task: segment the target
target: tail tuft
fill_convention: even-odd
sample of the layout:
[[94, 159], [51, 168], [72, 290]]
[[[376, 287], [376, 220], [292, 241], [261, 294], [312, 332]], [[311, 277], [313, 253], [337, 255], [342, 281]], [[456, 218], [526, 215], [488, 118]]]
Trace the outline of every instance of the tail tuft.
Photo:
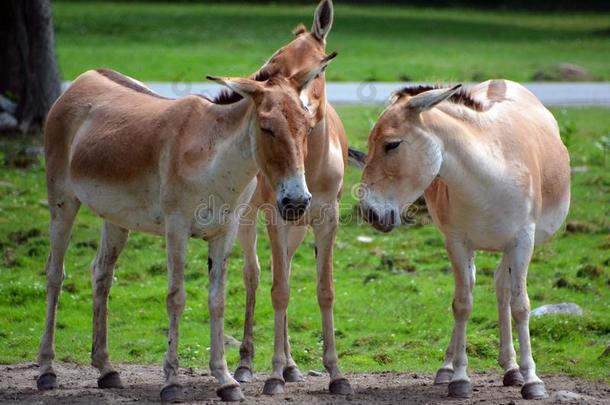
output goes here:
[[364, 168], [365, 162], [367, 158], [366, 154], [360, 151], [350, 148], [348, 150], [348, 161], [351, 166], [361, 169]]

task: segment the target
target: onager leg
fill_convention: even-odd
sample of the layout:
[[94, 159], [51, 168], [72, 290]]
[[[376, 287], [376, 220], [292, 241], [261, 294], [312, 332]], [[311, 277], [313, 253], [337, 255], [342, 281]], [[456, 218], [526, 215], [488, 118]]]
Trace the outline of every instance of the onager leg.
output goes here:
[[527, 292], [527, 278], [528, 268], [534, 248], [534, 225], [521, 231], [513, 246], [506, 252], [508, 265], [508, 269], [511, 282], [511, 310], [519, 337], [520, 359], [520, 371], [525, 381], [521, 391], [522, 395], [525, 399], [539, 399], [547, 396], [543, 382], [536, 374], [536, 369], [531, 350], [529, 327], [530, 302]]
[[322, 319], [324, 349], [323, 350], [323, 363], [330, 376], [329, 390], [331, 394], [340, 395], [349, 395], [354, 393], [349, 382], [343, 375], [338, 366], [338, 357], [335, 344], [333, 310], [334, 298], [333, 259], [333, 249], [338, 223], [338, 207], [335, 202], [333, 209], [329, 210], [321, 222], [313, 224], [315, 238], [317, 270], [317, 296]]
[[51, 213], [50, 234], [50, 253], [46, 267], [46, 274], [47, 296], [45, 329], [40, 344], [38, 362], [40, 369], [37, 384], [38, 390], [48, 390], [57, 388], [57, 377], [52, 365], [55, 354], [55, 344], [54, 340], [57, 308], [60, 293], [64, 277], [64, 258], [69, 242], [72, 227], [81, 203], [73, 197], [65, 196], [55, 197], [50, 189], [49, 194], [49, 205]]
[[126, 243], [129, 231], [105, 221], [103, 225], [101, 241], [96, 258], [93, 263], [92, 270], [93, 310], [92, 365], [100, 371], [98, 382], [98, 388], [123, 388], [122, 383], [118, 374], [109, 362], [109, 357], [107, 339], [107, 312], [108, 298], [113, 279], [115, 264]]
[[448, 387], [448, 392], [450, 397], [467, 398], [471, 396], [472, 390], [470, 379], [467, 373], [468, 361], [466, 351], [466, 328], [469, 317], [472, 310], [472, 291], [475, 281], [474, 252], [461, 237], [455, 237], [455, 239], [447, 238], [447, 248], [454, 272], [455, 288], [453, 303], [454, 324], [453, 341], [455, 351], [453, 357], [453, 375]]
[[516, 360], [516, 354], [513, 346], [510, 303], [511, 301], [511, 285], [508, 262], [505, 254], [495, 273], [495, 282], [498, 312], [499, 318], [500, 342], [500, 352], [498, 362], [504, 371], [503, 386], [519, 386], [523, 385], [523, 378], [520, 374]]
[[435, 385], [443, 385], [448, 384], [451, 382], [454, 373], [453, 368], [453, 361], [455, 353], [456, 328], [454, 324], [454, 326], [451, 337], [446, 350], [444, 360], [442, 365], [437, 371], [434, 382]]
[[[274, 352], [272, 360], [272, 373], [265, 383], [263, 393], [267, 395], [271, 395], [280, 394], [284, 392], [285, 381], [283, 376], [284, 370], [287, 366], [286, 345], [286, 314], [290, 296], [289, 285], [290, 259], [288, 255], [288, 247], [286, 242], [289, 234], [290, 225], [284, 223], [276, 224], [271, 222], [267, 226], [271, 244], [272, 256], [272, 287], [271, 294], [275, 317], [274, 342]], [[272, 216], [267, 220], [278, 220]]]
[[[284, 323], [284, 349], [286, 357], [286, 365], [283, 372], [283, 375], [285, 382], [298, 382], [303, 381], [303, 377], [291, 355], [291, 347], [289, 342], [288, 327], [288, 323], [287, 319]], [[292, 259], [296, 250], [302, 242], [307, 232], [307, 226], [291, 226], [288, 231], [288, 242], [287, 253], [289, 266], [288, 273], [289, 278], [292, 270], [290, 268]]]
[[178, 382], [179, 363], [178, 356], [179, 325], [181, 316], [184, 309], [186, 296], [184, 285], [184, 272], [186, 249], [189, 236], [189, 222], [182, 214], [175, 214], [166, 216], [166, 245], [168, 269], [168, 289], [166, 301], [169, 320], [168, 343], [168, 349], [165, 356], [164, 365], [165, 384], [160, 394], [162, 402], [175, 402], [184, 400], [184, 393], [182, 387]]
[[230, 227], [227, 233], [209, 242], [209, 281], [208, 304], [210, 316], [211, 347], [209, 364], [212, 375], [218, 380], [220, 386], [217, 390], [217, 395], [224, 401], [243, 401], [244, 397], [238, 382], [230, 375], [225, 357], [224, 346], [224, 312], [226, 292], [227, 266], [227, 261], [237, 233], [237, 223]]
[[246, 302], [244, 326], [244, 330], [242, 342], [240, 349], [240, 363], [234, 374], [235, 379], [241, 383], [247, 383], [251, 381], [253, 377], [253, 371], [252, 362], [255, 352], [253, 337], [253, 333], [254, 313], [256, 301], [256, 293], [260, 278], [260, 266], [257, 254], [257, 221], [258, 209], [250, 205], [251, 209], [242, 217], [238, 232], [238, 238], [243, 251], [244, 258], [243, 279], [246, 290]]

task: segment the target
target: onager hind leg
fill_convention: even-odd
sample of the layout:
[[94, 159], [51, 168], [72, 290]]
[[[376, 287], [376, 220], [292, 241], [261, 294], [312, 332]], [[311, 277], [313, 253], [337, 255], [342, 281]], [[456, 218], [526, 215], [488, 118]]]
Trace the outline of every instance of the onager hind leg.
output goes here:
[[57, 377], [52, 365], [55, 354], [55, 344], [54, 340], [57, 308], [60, 293], [64, 277], [64, 258], [69, 242], [72, 227], [80, 206], [80, 202], [72, 196], [58, 196], [49, 189], [49, 204], [51, 216], [50, 231], [50, 253], [46, 267], [47, 298], [45, 327], [39, 349], [38, 362], [40, 369], [36, 387], [40, 390], [48, 390], [57, 388]]
[[470, 379], [467, 373], [468, 360], [466, 350], [466, 327], [472, 308], [472, 290], [474, 286], [475, 280], [474, 251], [467, 245], [462, 236], [456, 236], [447, 239], [447, 248], [454, 272], [455, 288], [453, 303], [454, 327], [452, 340], [453, 344], [453, 375], [448, 387], [449, 397], [466, 398], [471, 397], [472, 391]]
[[107, 320], [108, 298], [113, 279], [115, 264], [124, 247], [128, 237], [128, 230], [124, 229], [105, 221], [103, 225], [101, 241], [96, 258], [93, 263], [92, 268], [93, 312], [92, 365], [100, 371], [98, 382], [98, 388], [123, 388], [122, 383], [118, 374], [109, 362], [109, 358], [107, 338]]
[[503, 386], [519, 386], [523, 385], [523, 380], [516, 361], [516, 354], [514, 349], [512, 336], [511, 313], [510, 305], [511, 301], [511, 284], [508, 261], [505, 254], [495, 273], [495, 282], [499, 322], [500, 344], [500, 352], [498, 362], [504, 371]]
[[244, 258], [243, 279], [246, 290], [246, 302], [244, 326], [244, 330], [242, 342], [240, 349], [240, 362], [234, 374], [234, 378], [241, 383], [247, 383], [251, 381], [253, 377], [253, 371], [252, 362], [255, 352], [253, 337], [254, 312], [256, 303], [256, 292], [258, 287], [260, 276], [260, 266], [257, 254], [257, 221], [258, 209], [253, 208], [246, 213], [241, 219], [239, 227], [238, 236], [243, 252]]
[[520, 359], [520, 371], [525, 381], [521, 391], [522, 395], [525, 399], [539, 399], [547, 396], [544, 384], [536, 374], [536, 369], [531, 350], [529, 327], [530, 302], [527, 292], [527, 278], [528, 268], [534, 248], [534, 225], [521, 230], [513, 245], [505, 253], [507, 258], [511, 292], [511, 310], [519, 337]]

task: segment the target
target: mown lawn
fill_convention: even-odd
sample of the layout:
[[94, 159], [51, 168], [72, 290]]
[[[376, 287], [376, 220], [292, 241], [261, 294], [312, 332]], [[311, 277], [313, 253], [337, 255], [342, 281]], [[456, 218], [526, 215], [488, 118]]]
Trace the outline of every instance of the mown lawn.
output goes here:
[[[486, 11], [345, 5], [338, 0], [336, 4], [334, 28], [329, 37], [328, 50], [337, 50], [340, 56], [329, 71], [327, 78], [332, 81], [479, 81], [491, 78], [506, 78], [518, 81], [530, 81], [536, 71], [561, 62], [575, 63], [587, 68], [597, 80], [610, 80], [610, 13], [576, 13], [562, 14]], [[203, 81], [206, 75], [245, 75], [257, 70], [273, 52], [290, 40], [292, 27], [301, 22], [310, 27], [317, 1], [312, 0], [310, 5], [254, 5], [127, 3], [53, 1], [59, 61], [64, 80], [71, 80], [89, 68], [111, 67], [142, 80], [173, 81]]]
[[[427, 218], [420, 217], [420, 225], [402, 228], [387, 236], [350, 220], [355, 202], [350, 191], [359, 178], [359, 172], [350, 167], [342, 203], [343, 221], [336, 244], [335, 267], [336, 289], [336, 333], [342, 368], [349, 371], [372, 371], [393, 370], [431, 372], [439, 365], [452, 327], [451, 304], [453, 282], [441, 236], [432, 225], [421, 225]], [[609, 165], [610, 122], [607, 109], [554, 110], [572, 154], [573, 167], [586, 167], [573, 174], [573, 203], [569, 220], [572, 231], [559, 233], [552, 242], [538, 248], [530, 270], [529, 288], [532, 306], [569, 301], [578, 303], [584, 310], [584, 317], [553, 316], [531, 320], [533, 350], [541, 373], [562, 373], [609, 381], [610, 356], [600, 357], [610, 342], [610, 203], [610, 178]], [[43, 325], [45, 292], [43, 268], [48, 251], [48, 212], [45, 203], [44, 171], [40, 161], [24, 169], [27, 159], [10, 157], [23, 145], [23, 140], [2, 141], [0, 185], [0, 363], [34, 362]], [[165, 309], [165, 259], [162, 239], [142, 234], [133, 234], [119, 262], [110, 302], [110, 353], [115, 362], [161, 364], [166, 342], [167, 319]], [[57, 339], [57, 359], [87, 364], [91, 345], [91, 295], [89, 269], [97, 245], [100, 220], [84, 209], [77, 220], [66, 262], [66, 277], [59, 309]], [[312, 239], [310, 234], [294, 259], [289, 320], [294, 357], [303, 369], [321, 369], [320, 319], [315, 294], [315, 272]], [[184, 366], [207, 367], [209, 342], [206, 263], [208, 247], [201, 241], [190, 242], [186, 282], [188, 298], [181, 331], [180, 357]], [[468, 333], [468, 349], [472, 370], [495, 370], [498, 348], [493, 273], [499, 256], [479, 253], [475, 306]], [[257, 345], [256, 368], [269, 370], [271, 361], [273, 321], [270, 299], [269, 249], [266, 237], [261, 237], [259, 252], [263, 268], [255, 330]], [[231, 258], [225, 332], [240, 339], [245, 297], [241, 280], [242, 260], [237, 246]], [[368, 107], [339, 107], [353, 146], [364, 148], [370, 126], [380, 110]], [[238, 362], [238, 349], [228, 349], [228, 361], [232, 369]], [[358, 242], [358, 236], [371, 236], [372, 243]]]

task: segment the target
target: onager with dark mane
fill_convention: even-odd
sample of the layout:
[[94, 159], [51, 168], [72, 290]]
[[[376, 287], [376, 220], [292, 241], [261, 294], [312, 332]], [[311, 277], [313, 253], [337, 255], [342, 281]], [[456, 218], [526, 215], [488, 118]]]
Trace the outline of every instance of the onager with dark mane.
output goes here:
[[[556, 120], [534, 95], [517, 83], [503, 80], [493, 80], [475, 86], [468, 92], [456, 88], [450, 89], [409, 88], [397, 94], [372, 131], [369, 141], [369, 153], [363, 173], [361, 208], [366, 219], [379, 230], [389, 232], [400, 223], [401, 213], [423, 193], [434, 222], [444, 235], [455, 278], [453, 309], [455, 324], [443, 365], [437, 373], [436, 384], [449, 383], [449, 396], [470, 397], [471, 383], [467, 373], [466, 326], [472, 307], [472, 290], [475, 283], [474, 251], [482, 250], [503, 252], [503, 258], [496, 271], [495, 278], [500, 331], [500, 364], [505, 371], [504, 385], [523, 385], [521, 392], [525, 399], [546, 397], [544, 385], [537, 375], [531, 351], [529, 329], [529, 303], [526, 280], [534, 245], [545, 241], [559, 229], [567, 215], [570, 202], [570, 167], [568, 153], [561, 140]], [[518, 366], [512, 339], [511, 312], [519, 335], [520, 359]]]
[[[304, 238], [308, 226], [312, 226], [315, 237], [315, 251], [317, 263], [317, 295], [322, 318], [324, 348], [323, 363], [330, 376], [329, 391], [334, 394], [346, 395], [353, 392], [348, 380], [344, 377], [339, 368], [334, 335], [333, 306], [334, 296], [333, 275], [333, 247], [338, 226], [338, 204], [343, 186], [343, 179], [347, 158], [347, 140], [344, 128], [336, 112], [326, 99], [326, 89], [324, 76], [320, 75], [302, 96], [303, 102], [315, 117], [315, 127], [307, 137], [307, 151], [304, 176], [308, 187], [313, 197], [309, 208], [302, 214], [300, 207], [291, 207], [303, 218], [288, 218], [292, 221], [278, 221], [274, 193], [276, 187], [263, 176], [258, 175], [258, 187], [250, 203], [247, 218], [240, 227], [238, 237], [244, 252], [244, 281], [247, 294], [244, 333], [240, 354], [241, 360], [234, 377], [241, 382], [252, 381], [252, 360], [254, 353], [253, 335], [254, 309], [260, 271], [260, 267], [256, 251], [256, 220], [258, 211], [262, 209], [267, 218], [267, 230], [271, 242], [273, 283], [272, 290], [272, 301], [275, 312], [275, 335], [272, 365], [273, 370], [264, 387], [264, 394], [278, 394], [283, 392], [285, 382], [295, 382], [303, 380], [300, 371], [292, 358], [288, 335], [287, 309], [289, 301], [289, 283], [291, 259]], [[331, 0], [322, 0], [316, 10], [311, 33], [302, 24], [294, 30], [295, 38], [289, 44], [277, 51], [255, 76], [262, 77], [289, 77], [298, 71], [309, 68], [325, 57], [326, 38], [331, 29], [333, 21], [333, 5]]]
[[164, 363], [165, 384], [160, 394], [163, 401], [180, 401], [185, 396], [178, 380], [178, 349], [179, 323], [185, 304], [184, 271], [187, 242], [190, 237], [206, 239], [209, 244], [209, 297], [211, 343], [210, 370], [221, 386], [216, 392], [223, 400], [232, 401], [244, 399], [239, 384], [229, 373], [224, 353], [223, 325], [227, 261], [238, 228], [239, 206], [249, 201], [255, 188], [255, 177], [259, 172], [278, 190], [275, 196], [280, 205], [308, 205], [311, 197], [303, 176], [306, 137], [313, 124], [313, 117], [301, 103], [300, 94], [325, 68], [334, 55], [317, 60], [311, 68], [299, 71], [287, 78], [273, 78], [265, 82], [239, 78], [209, 78], [240, 94], [243, 99], [227, 105], [215, 103], [202, 97], [190, 96], [177, 100], [164, 99], [134, 80], [109, 70], [89, 71], [78, 78], [55, 104], [49, 114], [45, 131], [45, 149], [48, 198], [51, 215], [51, 251], [47, 265], [47, 308], [45, 330], [40, 346], [38, 388], [44, 390], [57, 387], [56, 374], [52, 367], [56, 309], [63, 279], [63, 264], [73, 222], [82, 203], [104, 219], [101, 243], [92, 267], [93, 307], [93, 332], [92, 365], [100, 370], [99, 388], [115, 388], [123, 386], [119, 376], [109, 361], [107, 342], [107, 304], [115, 265], [131, 229], [164, 236], [167, 248], [168, 280], [167, 308], [169, 317], [168, 348]]

